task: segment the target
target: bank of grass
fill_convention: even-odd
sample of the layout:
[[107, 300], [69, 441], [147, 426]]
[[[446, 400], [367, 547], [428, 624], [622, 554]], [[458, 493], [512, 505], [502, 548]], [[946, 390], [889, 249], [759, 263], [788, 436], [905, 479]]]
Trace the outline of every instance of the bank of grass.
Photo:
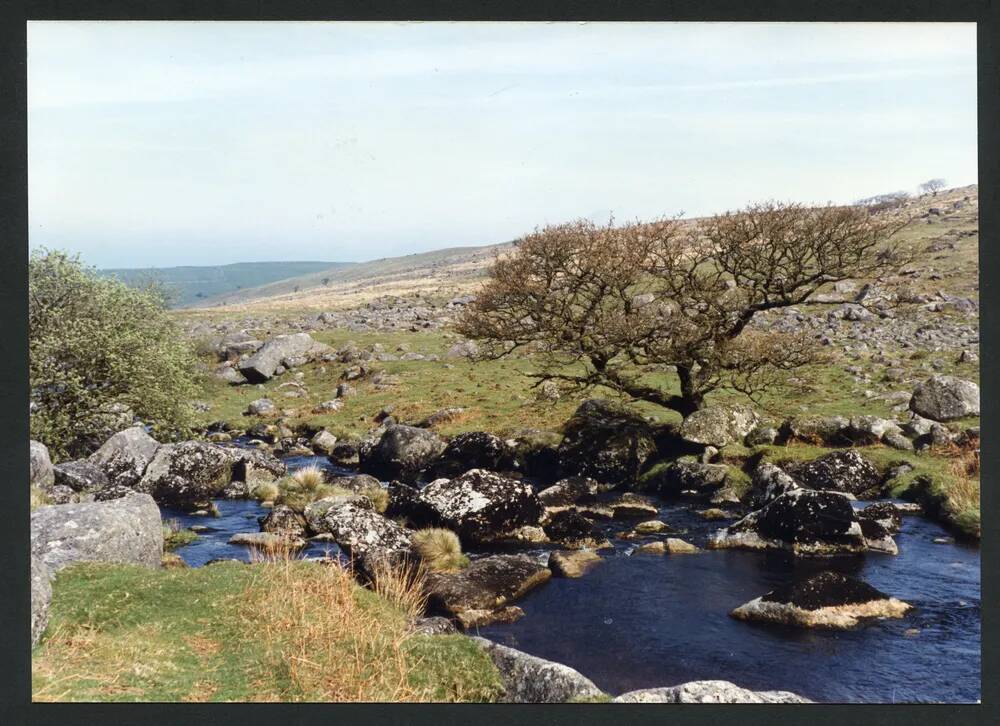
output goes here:
[[55, 581], [49, 628], [32, 657], [33, 700], [46, 701], [491, 701], [499, 697], [500, 678], [490, 659], [464, 636], [419, 636], [409, 632], [406, 596], [379, 594], [358, 586], [349, 574], [337, 566], [289, 560], [243, 565], [229, 562], [195, 569], [153, 570], [134, 566], [83, 564], [62, 571]]
[[164, 521], [162, 526], [164, 543], [164, 550], [171, 551], [189, 544], [198, 539], [198, 534], [192, 530], [181, 527], [178, 520], [174, 519]]
[[[979, 540], [981, 533], [980, 489], [978, 455], [974, 449], [954, 446], [918, 453], [901, 451], [880, 445], [861, 447], [860, 452], [882, 470], [904, 463], [911, 465], [912, 470], [892, 480], [890, 495], [919, 502], [928, 513], [962, 536]], [[785, 445], [760, 446], [751, 451], [763, 461], [809, 461], [837, 449], [795, 442]]]

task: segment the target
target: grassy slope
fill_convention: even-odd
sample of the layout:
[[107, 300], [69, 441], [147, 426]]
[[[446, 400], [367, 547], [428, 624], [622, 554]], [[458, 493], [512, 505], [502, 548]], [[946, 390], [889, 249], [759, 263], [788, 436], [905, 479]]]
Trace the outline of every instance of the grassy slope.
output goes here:
[[[61, 572], [55, 582], [49, 628], [33, 657], [33, 700], [84, 701], [223, 701], [322, 700], [331, 687], [356, 689], [362, 700], [380, 700], [401, 696], [418, 700], [493, 700], [498, 692], [498, 675], [489, 658], [464, 636], [402, 636], [400, 652], [405, 660], [406, 682], [390, 684], [377, 676], [393, 650], [388, 643], [375, 646], [361, 637], [320, 641], [305, 629], [321, 622], [325, 611], [336, 618], [366, 618], [390, 636], [405, 632], [402, 613], [374, 593], [352, 584], [356, 612], [338, 613], [334, 604], [314, 597], [313, 612], [296, 612], [287, 597], [290, 588], [307, 588], [319, 575], [317, 563], [293, 563], [281, 585], [281, 604], [272, 601], [279, 574], [275, 564], [244, 565], [225, 563], [197, 569], [152, 570], [132, 566], [81, 564]], [[281, 656], [305, 642], [327, 678], [347, 677], [346, 654], [361, 651], [367, 658], [351, 683], [332, 684], [302, 677], [291, 658]], [[337, 662], [324, 662], [324, 654], [337, 653]]]
[[353, 263], [336, 263], [321, 261], [276, 261], [272, 262], [253, 262], [214, 266], [184, 266], [160, 268], [125, 268], [99, 270], [100, 274], [115, 277], [130, 285], [142, 285], [152, 280], [159, 281], [176, 295], [174, 305], [179, 306], [190, 305], [244, 288], [254, 288], [261, 285], [318, 271], [339, 271], [346, 267], [350, 267]]

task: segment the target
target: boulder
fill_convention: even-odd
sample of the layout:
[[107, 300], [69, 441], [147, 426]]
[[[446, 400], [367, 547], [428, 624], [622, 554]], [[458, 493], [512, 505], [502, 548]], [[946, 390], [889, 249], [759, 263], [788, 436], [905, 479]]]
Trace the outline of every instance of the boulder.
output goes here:
[[106, 488], [110, 483], [103, 469], [87, 460], [77, 460], [59, 464], [54, 467], [55, 481], [57, 485], [67, 487], [75, 492], [93, 493]]
[[690, 554], [700, 552], [699, 548], [679, 538], [666, 538], [663, 543], [666, 551], [671, 554]]
[[52, 593], [49, 570], [45, 563], [32, 552], [30, 559], [30, 597], [31, 619], [31, 647], [34, 648], [38, 643], [48, 624], [48, 614]]
[[446, 353], [446, 357], [451, 358], [471, 358], [476, 356], [479, 352], [477, 343], [471, 340], [464, 340], [456, 343], [451, 346]]
[[728, 467], [723, 464], [710, 464], [682, 459], [663, 465], [658, 465], [642, 476], [643, 490], [665, 496], [675, 496], [683, 492], [690, 492], [703, 496], [709, 496], [727, 483]]
[[419, 528], [429, 527], [437, 521], [436, 511], [420, 498], [420, 491], [416, 488], [400, 482], [395, 481], [388, 483], [387, 490], [389, 498], [389, 503], [384, 515], [393, 519], [403, 518], [409, 526]]
[[309, 442], [314, 451], [321, 455], [329, 456], [333, 454], [337, 444], [337, 437], [325, 429], [316, 433]]
[[521, 526], [537, 524], [542, 513], [542, 507], [530, 484], [482, 469], [473, 469], [454, 479], [437, 479], [425, 487], [420, 493], [420, 501], [434, 511], [437, 519], [442, 525], [455, 531], [463, 541], [487, 541], [500, 537]]
[[620, 520], [625, 519], [644, 518], [655, 517], [658, 513], [658, 509], [650, 499], [629, 493], [623, 496], [609, 505], [612, 511], [613, 519]]
[[574, 549], [589, 548], [596, 548], [605, 543], [605, 539], [592, 520], [576, 511], [572, 510], [563, 510], [550, 515], [543, 527], [544, 532], [550, 540]]
[[595, 496], [603, 489], [595, 480], [585, 477], [568, 477], [557, 482], [553, 485], [539, 492], [538, 497], [541, 503], [546, 507], [566, 506], [580, 502], [586, 502], [593, 501]]
[[548, 565], [554, 577], [576, 578], [580, 577], [594, 566], [602, 561], [601, 557], [591, 550], [573, 550], [569, 551], [557, 551], [550, 554]]
[[911, 410], [923, 417], [935, 421], [949, 421], [980, 414], [980, 397], [979, 386], [974, 382], [951, 376], [935, 375], [920, 384], [914, 389], [909, 405]]
[[515, 469], [544, 485], [558, 480], [560, 473], [559, 446], [562, 440], [562, 435], [555, 432], [535, 429], [522, 429], [515, 432], [506, 443], [513, 452]]
[[119, 432], [110, 437], [98, 450], [91, 454], [88, 460], [103, 470], [112, 486], [131, 488], [139, 482], [156, 453], [160, 444], [148, 434], [142, 426], [135, 426]]
[[744, 439], [760, 422], [758, 415], [750, 407], [737, 405], [738, 406], [709, 406], [689, 414], [683, 421], [679, 430], [680, 436], [685, 440], [693, 443], [721, 447], [734, 443], [742, 443]]
[[603, 692], [591, 681], [575, 670], [565, 665], [542, 659], [514, 649], [494, 643], [481, 637], [472, 638], [489, 655], [499, 672], [505, 692], [501, 702], [512, 703], [562, 703], [603, 697]]
[[304, 516], [296, 512], [286, 505], [276, 505], [265, 516], [257, 518], [262, 532], [282, 534], [297, 537], [304, 537], [306, 533], [306, 521]]
[[411, 556], [411, 540], [409, 531], [370, 508], [357, 503], [348, 501], [336, 504], [328, 508], [323, 515], [322, 520], [325, 530], [331, 534], [334, 540], [352, 559], [362, 571], [371, 576], [378, 561], [388, 561], [392, 563], [401, 563]]
[[445, 442], [436, 434], [426, 429], [403, 425], [394, 425], [387, 428], [375, 444], [370, 447], [363, 446], [359, 448], [360, 470], [386, 481], [397, 479], [406, 482], [415, 482], [422, 471], [430, 465], [446, 448]]
[[534, 588], [548, 581], [552, 572], [530, 557], [519, 555], [493, 555], [473, 560], [467, 567], [456, 571], [429, 573], [426, 578], [428, 612], [458, 618], [464, 611], [496, 611], [515, 601]]
[[431, 470], [432, 478], [454, 477], [472, 469], [502, 470], [511, 468], [513, 461], [512, 451], [501, 438], [486, 432], [469, 432], [460, 434], [451, 439], [439, 457], [434, 463]]
[[348, 495], [338, 495], [319, 499], [306, 505], [303, 511], [303, 517], [306, 521], [307, 531], [310, 535], [329, 534], [328, 527], [324, 519], [327, 512], [334, 507], [349, 503], [361, 508], [373, 509], [371, 500], [361, 495], [355, 494]]
[[899, 531], [902, 525], [902, 515], [897, 505], [890, 502], [878, 502], [868, 506], [857, 512], [859, 520], [869, 519], [876, 522], [890, 533], [895, 533]]
[[856, 443], [871, 444], [882, 441], [891, 436], [902, 435], [902, 430], [898, 424], [892, 420], [869, 415], [851, 416], [849, 421], [848, 434]]
[[246, 415], [257, 416], [276, 416], [279, 412], [275, 404], [269, 398], [261, 398], [251, 402], [246, 410]]
[[432, 616], [430, 617], [423, 617], [415, 619], [412, 626], [412, 632], [419, 635], [445, 635], [457, 633], [457, 629], [450, 619], [439, 616]]
[[47, 447], [39, 441], [29, 440], [30, 485], [45, 490], [52, 487], [56, 481], [53, 467]]
[[670, 703], [674, 704], [697, 703], [722, 703], [726, 704], [747, 703], [763, 704], [768, 703], [812, 703], [809, 700], [788, 691], [754, 691], [742, 688], [728, 681], [714, 680], [688, 682], [677, 686], [637, 690], [625, 693], [613, 699], [612, 703]]
[[842, 629], [851, 628], [866, 620], [877, 618], [899, 618], [911, 610], [912, 606], [885, 594], [864, 582], [835, 572], [825, 571], [801, 581], [780, 587], [733, 610], [731, 615], [741, 620], [771, 622], [798, 627]]
[[865, 552], [868, 548], [859, 522], [849, 500], [836, 492], [797, 489], [782, 494], [761, 509], [751, 513], [730, 526], [715, 533], [709, 538], [708, 546], [713, 549], [735, 548], [758, 549], [785, 549], [796, 555], [831, 555]]
[[321, 354], [326, 351], [329, 347], [312, 339], [308, 333], [298, 333], [287, 335], [280, 335], [268, 341], [254, 354], [239, 364], [239, 370], [250, 383], [260, 383], [269, 380], [277, 371], [283, 360], [304, 356], [312, 356]]
[[883, 477], [877, 467], [855, 449], [836, 451], [822, 456], [810, 462], [788, 464], [784, 466], [785, 470], [806, 488], [848, 493], [862, 499], [870, 499], [878, 496], [883, 490]]
[[250, 488], [258, 484], [271, 482], [285, 475], [287, 471], [285, 464], [279, 459], [268, 451], [233, 447], [226, 447], [222, 449], [232, 460], [231, 480], [235, 482], [243, 481]]
[[801, 487], [790, 475], [776, 465], [768, 463], [762, 463], [754, 472], [751, 479], [751, 486], [747, 496], [749, 506], [755, 510], [761, 508], [783, 494], [801, 488]]
[[40, 508], [31, 513], [31, 552], [45, 564], [53, 575], [67, 565], [82, 561], [136, 564], [159, 568], [163, 549], [163, 534], [160, 513], [155, 501], [146, 494], [133, 494], [112, 501], [54, 505]]
[[158, 502], [171, 505], [184, 506], [207, 501], [219, 495], [232, 480], [234, 460], [228, 449], [206, 442], [190, 441], [159, 446], [142, 479], [135, 486], [136, 490], [150, 495]]
[[851, 423], [847, 417], [835, 415], [831, 416], [805, 416], [795, 417], [784, 422], [780, 430], [780, 439], [795, 439], [815, 444], [836, 445], [842, 445], [850, 443], [849, 428]]
[[635, 482], [647, 461], [656, 451], [654, 432], [647, 422], [626, 407], [601, 399], [590, 399], [581, 404], [564, 428], [564, 437], [558, 448], [560, 466], [563, 473], [591, 477], [603, 483], [618, 485], [630, 485]]

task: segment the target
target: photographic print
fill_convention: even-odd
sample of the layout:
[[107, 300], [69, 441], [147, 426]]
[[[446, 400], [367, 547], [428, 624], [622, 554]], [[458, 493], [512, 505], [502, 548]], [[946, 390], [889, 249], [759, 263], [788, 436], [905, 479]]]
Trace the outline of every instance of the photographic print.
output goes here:
[[981, 700], [979, 252], [976, 24], [970, 23], [28, 21], [27, 31], [32, 700], [37, 702], [914, 703], [977, 703]]

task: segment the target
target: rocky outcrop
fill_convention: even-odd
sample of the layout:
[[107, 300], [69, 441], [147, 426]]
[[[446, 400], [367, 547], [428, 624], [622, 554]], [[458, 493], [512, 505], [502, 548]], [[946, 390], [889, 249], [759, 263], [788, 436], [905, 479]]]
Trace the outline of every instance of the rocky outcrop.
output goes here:
[[530, 557], [518, 555], [494, 555], [474, 560], [462, 570], [445, 572], [432, 572], [427, 575], [426, 582], [428, 611], [432, 614], [441, 614], [457, 619], [460, 623], [467, 624], [475, 619], [480, 625], [490, 621], [483, 615], [496, 614], [534, 588], [548, 581], [552, 572]]
[[949, 421], [970, 416], [978, 416], [980, 412], [980, 397], [979, 386], [974, 382], [950, 376], [938, 375], [928, 379], [915, 388], [909, 403], [910, 409], [922, 417], [936, 421]]
[[679, 430], [680, 436], [685, 440], [693, 443], [721, 447], [734, 443], [741, 443], [744, 439], [760, 422], [758, 415], [750, 407], [738, 405], [736, 406], [709, 406], [689, 414], [683, 421]]
[[844, 451], [837, 451], [827, 454], [809, 462], [788, 464], [783, 467], [798, 482], [809, 489], [827, 490], [847, 493], [861, 499], [868, 499], [877, 497], [883, 489], [883, 477], [877, 467], [856, 450], [852, 449]]
[[451, 439], [440, 456], [434, 463], [431, 469], [432, 478], [454, 477], [472, 469], [486, 469], [495, 471], [509, 469], [513, 463], [513, 451], [498, 436], [485, 432], [469, 432], [460, 434]]
[[591, 477], [603, 483], [618, 485], [630, 485], [635, 482], [647, 461], [656, 451], [654, 433], [648, 423], [625, 407], [600, 399], [590, 399], [581, 404], [565, 426], [563, 439], [558, 450], [562, 473]]
[[260, 383], [268, 380], [275, 375], [276, 370], [285, 362], [294, 359], [319, 355], [328, 350], [329, 347], [316, 341], [307, 333], [297, 333], [288, 335], [280, 335], [268, 341], [254, 354], [240, 363], [239, 370], [250, 383]]
[[416, 481], [422, 471], [434, 462], [446, 447], [445, 442], [434, 432], [421, 428], [403, 425], [389, 426], [373, 446], [362, 446], [359, 450], [360, 471], [371, 474], [385, 481], [396, 479], [411, 483]]
[[851, 628], [866, 620], [878, 618], [900, 618], [911, 610], [912, 606], [885, 594], [864, 582], [838, 573], [827, 571], [813, 576], [803, 581], [780, 587], [733, 610], [731, 614], [737, 619], [778, 623], [797, 627], [843, 629]]
[[441, 524], [457, 533], [463, 541], [488, 541], [500, 537], [521, 526], [537, 524], [542, 513], [542, 506], [529, 483], [509, 478], [486, 470], [474, 469], [454, 479], [439, 479], [432, 482], [420, 492], [419, 500], [433, 511]]
[[110, 482], [103, 469], [88, 460], [77, 460], [59, 464], [54, 467], [55, 481], [57, 485], [67, 487], [76, 492], [96, 492], [107, 488]]
[[45, 445], [37, 441], [31, 440], [29, 444], [30, 485], [45, 490], [51, 488], [55, 483], [55, 475], [48, 449]]
[[45, 563], [39, 557], [32, 553], [30, 560], [30, 598], [31, 620], [31, 647], [34, 648], [38, 643], [48, 624], [48, 613], [52, 595], [49, 570]]
[[135, 426], [114, 434], [96, 451], [87, 459], [103, 470], [111, 486], [131, 488], [139, 482], [156, 453], [160, 444], [148, 434], [142, 426]]
[[599, 698], [604, 695], [595, 684], [577, 671], [565, 665], [539, 658], [515, 649], [500, 645], [480, 637], [472, 638], [489, 655], [499, 672], [505, 692], [501, 702], [512, 703], [560, 703]]
[[728, 681], [714, 680], [688, 682], [677, 686], [637, 690], [623, 694], [613, 699], [613, 703], [671, 703], [675, 704], [696, 703], [722, 703], [726, 704], [747, 703], [761, 704], [768, 703], [812, 703], [809, 700], [788, 691], [754, 691], [742, 688]]
[[163, 534], [159, 509], [152, 498], [143, 494], [132, 494], [112, 501], [46, 506], [31, 513], [31, 553], [45, 564], [52, 574], [75, 562], [88, 561], [135, 564], [159, 568], [163, 551]]
[[828, 555], [865, 552], [868, 548], [859, 522], [849, 500], [840, 494], [833, 492], [800, 489], [786, 492], [759, 510], [753, 512], [732, 525], [713, 534], [708, 541], [709, 548], [784, 549], [799, 555]]

